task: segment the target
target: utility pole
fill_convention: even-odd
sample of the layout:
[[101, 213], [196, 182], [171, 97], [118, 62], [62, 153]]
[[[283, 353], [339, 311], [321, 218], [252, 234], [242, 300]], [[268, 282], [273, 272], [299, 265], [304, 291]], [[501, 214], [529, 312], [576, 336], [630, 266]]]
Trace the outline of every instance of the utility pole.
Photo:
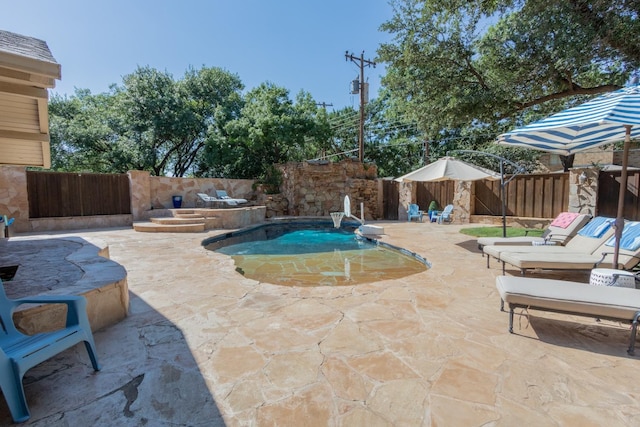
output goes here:
[[364, 59], [364, 51], [362, 51], [361, 56], [357, 57], [347, 51], [345, 53], [345, 58], [348, 62], [350, 60], [358, 65], [360, 70], [359, 92], [360, 94], [360, 115], [359, 138], [359, 161], [364, 162], [364, 130], [365, 108], [365, 91], [363, 90], [365, 86], [364, 77], [364, 66], [371, 66], [375, 68], [376, 64], [374, 61]]
[[316, 106], [321, 106], [326, 110], [327, 107], [333, 106], [333, 104], [328, 104], [325, 102], [318, 102], [317, 101]]

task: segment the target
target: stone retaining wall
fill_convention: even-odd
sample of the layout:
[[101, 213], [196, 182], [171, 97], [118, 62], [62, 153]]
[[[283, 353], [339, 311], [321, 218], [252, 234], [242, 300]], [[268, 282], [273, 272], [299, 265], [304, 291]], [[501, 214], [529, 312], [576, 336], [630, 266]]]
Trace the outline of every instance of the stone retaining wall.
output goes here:
[[298, 216], [324, 216], [329, 217], [331, 212], [343, 212], [344, 197], [348, 195], [351, 202], [352, 214], [361, 217], [360, 204], [364, 202], [364, 215], [366, 220], [382, 219], [382, 193], [381, 186], [377, 177], [377, 167], [348, 160], [337, 163], [323, 162], [317, 162], [289, 163], [278, 166], [283, 174], [282, 194], [288, 202], [287, 210], [289, 215]]

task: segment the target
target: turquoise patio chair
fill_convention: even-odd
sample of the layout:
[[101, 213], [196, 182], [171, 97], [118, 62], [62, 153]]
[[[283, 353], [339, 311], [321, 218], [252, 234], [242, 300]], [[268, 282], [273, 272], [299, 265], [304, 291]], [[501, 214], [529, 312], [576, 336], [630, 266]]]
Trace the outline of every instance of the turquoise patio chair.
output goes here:
[[[24, 298], [13, 300], [7, 298], [1, 280], [0, 283], [0, 388], [15, 422], [25, 422], [30, 416], [22, 382], [25, 372], [35, 366], [80, 342], [84, 342], [94, 370], [98, 371], [100, 368], [97, 360], [95, 346], [86, 311], [86, 299], [81, 296], [41, 296]], [[19, 305], [24, 304], [51, 304], [49, 303], [67, 304], [66, 324], [64, 328], [52, 332], [40, 333], [33, 335], [25, 335], [17, 330], [13, 321], [12, 314]]]
[[432, 221], [441, 224], [445, 222], [452, 222], [453, 218], [453, 210], [454, 206], [451, 204], [445, 207], [442, 211], [438, 213], [433, 217]]
[[424, 211], [420, 210], [418, 205], [416, 204], [410, 204], [408, 209], [407, 211], [408, 217], [408, 221], [411, 221], [412, 218], [418, 218], [421, 223], [422, 223]]

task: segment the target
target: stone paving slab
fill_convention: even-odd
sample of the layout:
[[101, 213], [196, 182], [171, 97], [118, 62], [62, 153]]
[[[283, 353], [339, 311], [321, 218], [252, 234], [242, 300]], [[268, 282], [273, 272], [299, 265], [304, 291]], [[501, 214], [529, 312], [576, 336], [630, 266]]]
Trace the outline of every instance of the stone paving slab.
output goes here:
[[[229, 257], [204, 250], [199, 243], [216, 232], [143, 234], [130, 230], [89, 231], [78, 234], [108, 241], [111, 258], [126, 267], [131, 300], [130, 317], [95, 334], [102, 371], [94, 374], [83, 346], [78, 346], [27, 372], [25, 384], [33, 425], [128, 425], [261, 426], [265, 425], [318, 426], [374, 426], [591, 425], [626, 426], [636, 424], [640, 413], [639, 358], [627, 356], [628, 325], [570, 316], [530, 311], [530, 316], [516, 316], [515, 335], [507, 332], [508, 314], [501, 312], [494, 278], [502, 272], [498, 263], [487, 269], [473, 239], [457, 232], [462, 226], [425, 223], [380, 222], [387, 234], [382, 239], [420, 254], [433, 263], [431, 270], [400, 279], [353, 286], [295, 288], [255, 282], [239, 275]], [[588, 281], [588, 274], [534, 273], [530, 275]], [[4, 400], [0, 404], [0, 424], [11, 421]]]

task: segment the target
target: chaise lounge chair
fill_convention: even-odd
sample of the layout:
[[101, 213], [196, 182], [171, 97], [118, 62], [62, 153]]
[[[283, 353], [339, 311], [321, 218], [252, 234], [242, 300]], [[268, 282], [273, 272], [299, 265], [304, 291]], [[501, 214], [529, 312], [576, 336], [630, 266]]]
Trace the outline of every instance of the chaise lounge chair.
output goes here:
[[618, 265], [612, 265], [615, 245], [615, 236], [611, 236], [606, 242], [590, 253], [572, 251], [558, 252], [549, 252], [545, 253], [541, 251], [533, 253], [515, 252], [504, 252], [500, 254], [500, 259], [503, 263], [503, 275], [505, 271], [505, 265], [510, 264], [520, 269], [522, 276], [530, 269], [555, 270], [589, 270], [593, 268], [610, 266], [615, 269], [630, 270], [640, 262], [640, 222], [630, 221], [625, 224], [620, 243]]
[[477, 240], [478, 247], [481, 251], [484, 246], [498, 246], [507, 245], [524, 246], [528, 245], [552, 243], [556, 245], [566, 245], [569, 240], [574, 237], [579, 230], [590, 221], [592, 215], [564, 212], [556, 217], [546, 229], [541, 237], [522, 236], [518, 237], [484, 237]]
[[487, 255], [487, 269], [489, 266], [491, 257], [501, 261], [503, 253], [525, 253], [529, 254], [570, 253], [578, 253], [591, 254], [601, 246], [613, 235], [614, 231], [611, 226], [616, 219], [605, 217], [595, 217], [580, 229], [572, 239], [567, 242], [565, 246], [543, 244], [539, 246], [525, 245], [492, 245], [483, 247], [483, 255]]
[[228, 204], [229, 205], [235, 205], [240, 204], [247, 203], [247, 199], [237, 198], [232, 198], [229, 196], [225, 190], [216, 190], [217, 198], [223, 202]]
[[[86, 310], [86, 299], [81, 296], [47, 296], [31, 297], [13, 300], [7, 298], [1, 280], [0, 283], [0, 387], [7, 403], [12, 417], [15, 422], [25, 422], [30, 416], [22, 382], [23, 377], [26, 371], [65, 350], [83, 341], [95, 371], [100, 369], [97, 359], [94, 341]], [[14, 325], [12, 315], [16, 308], [23, 304], [67, 304], [66, 324], [64, 328], [52, 332], [40, 333], [33, 335], [26, 335], [18, 331]]]
[[214, 203], [223, 203], [229, 206], [235, 206], [241, 203], [245, 203], [248, 201], [245, 199], [233, 199], [228, 196], [226, 196], [226, 192], [220, 190], [216, 190], [217, 194], [219, 192], [227, 197], [218, 197], [210, 196], [204, 193], [197, 193], [198, 197], [205, 202], [205, 207], [210, 207]]
[[640, 319], [640, 290], [627, 288], [611, 286], [595, 286], [587, 284], [557, 280], [515, 277], [511, 276], [497, 276], [496, 281], [496, 286], [502, 300], [501, 309], [506, 303], [509, 308], [509, 332], [513, 334], [514, 308], [521, 308], [548, 311], [631, 323], [631, 331], [627, 353], [634, 355], [638, 323]]

